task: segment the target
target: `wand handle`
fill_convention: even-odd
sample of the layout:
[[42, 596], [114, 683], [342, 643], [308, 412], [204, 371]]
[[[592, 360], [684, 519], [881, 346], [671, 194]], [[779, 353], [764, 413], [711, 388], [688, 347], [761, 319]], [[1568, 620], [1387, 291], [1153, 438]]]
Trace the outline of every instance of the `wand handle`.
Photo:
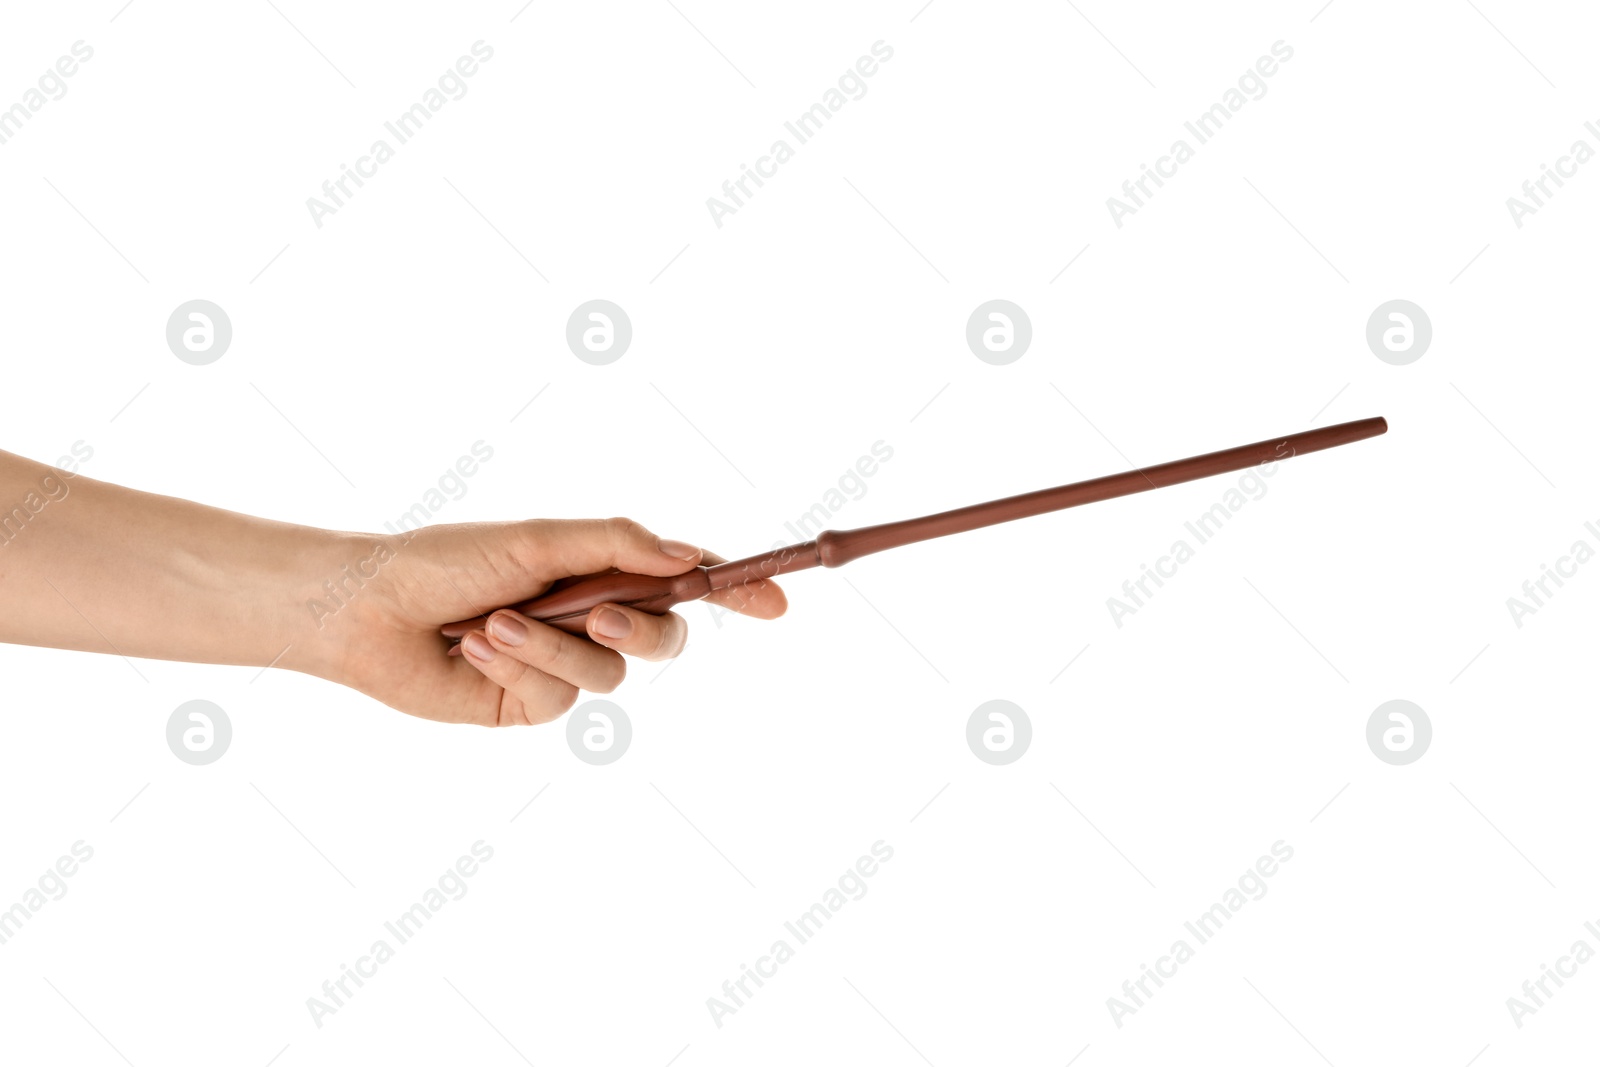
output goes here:
[[[622, 604], [653, 614], [662, 614], [676, 604], [704, 598], [711, 592], [818, 566], [836, 567], [873, 553], [913, 543], [1269, 463], [1361, 440], [1387, 432], [1386, 420], [1377, 417], [1340, 424], [921, 517], [845, 531], [822, 531], [816, 539], [668, 578], [614, 572], [565, 580], [536, 598], [514, 606], [517, 612], [575, 634], [584, 634], [588, 611], [605, 602]], [[442, 626], [442, 635], [455, 639], [484, 625], [486, 616]]]

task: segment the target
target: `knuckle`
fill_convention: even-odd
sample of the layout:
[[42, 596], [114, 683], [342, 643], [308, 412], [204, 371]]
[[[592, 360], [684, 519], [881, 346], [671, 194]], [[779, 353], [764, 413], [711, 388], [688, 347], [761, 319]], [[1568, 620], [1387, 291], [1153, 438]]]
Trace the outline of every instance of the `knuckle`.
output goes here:
[[515, 691], [524, 685], [531, 668], [527, 665], [509, 656], [499, 655], [490, 666], [489, 677], [497, 684], [507, 691]]
[[530, 628], [529, 656], [541, 670], [559, 673], [568, 655], [567, 650], [560, 631], [550, 626], [540, 624]]
[[653, 537], [642, 524], [630, 518], [617, 516], [604, 521], [613, 545], [619, 548], [623, 548], [652, 541]]
[[673, 613], [668, 613], [661, 617], [657, 633], [653, 658], [658, 659], [674, 658], [681, 652], [686, 640], [686, 625], [681, 617]]

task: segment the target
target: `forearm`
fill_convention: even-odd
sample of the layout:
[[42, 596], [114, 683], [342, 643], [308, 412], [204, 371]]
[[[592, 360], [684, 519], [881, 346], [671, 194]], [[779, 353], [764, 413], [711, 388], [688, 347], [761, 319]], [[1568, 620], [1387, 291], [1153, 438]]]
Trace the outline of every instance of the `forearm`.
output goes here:
[[320, 630], [305, 605], [325, 580], [371, 539], [270, 521], [95, 481], [0, 451], [0, 641], [152, 658], [257, 666], [270, 663], [333, 678], [341, 659], [334, 636]]

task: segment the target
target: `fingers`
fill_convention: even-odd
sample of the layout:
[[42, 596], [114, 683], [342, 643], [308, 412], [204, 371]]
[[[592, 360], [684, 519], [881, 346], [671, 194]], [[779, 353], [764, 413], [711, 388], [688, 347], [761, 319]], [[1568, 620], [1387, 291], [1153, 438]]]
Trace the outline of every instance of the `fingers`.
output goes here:
[[593, 641], [610, 649], [650, 661], [656, 661], [673, 658], [681, 652], [687, 640], [687, 624], [682, 617], [670, 612], [662, 615], [653, 615], [615, 604], [604, 604], [591, 610], [586, 621], [587, 631]]
[[503, 689], [499, 725], [516, 723], [539, 724], [559, 717], [576, 702], [579, 690], [573, 685], [497, 651], [482, 630], [468, 633], [462, 640], [463, 659]]
[[[774, 619], [784, 614], [787, 608], [787, 599], [781, 587], [768, 579], [715, 591], [704, 599], [708, 602], [751, 617], [761, 619]], [[728, 562], [716, 554], [706, 551], [703, 555], [703, 562], [708, 565]]]
[[[626, 671], [623, 653], [653, 662], [673, 658], [683, 650], [687, 639], [687, 622], [677, 614], [654, 615], [614, 603], [596, 606], [584, 620], [588, 641], [505, 608], [493, 613], [482, 628], [464, 634], [458, 648], [469, 664], [503, 689], [500, 722], [538, 724], [558, 718], [575, 704], [580, 689], [601, 693], [612, 692], [622, 681]], [[546, 581], [610, 569], [664, 577], [680, 574], [699, 563], [726, 563], [720, 556], [680, 542], [666, 541], [628, 519], [571, 521], [534, 521], [518, 525], [525, 540], [523, 565]], [[752, 617], [768, 619], [782, 615], [788, 606], [783, 592], [774, 582], [764, 580], [712, 593], [708, 601]]]
[[763, 580], [716, 591], [704, 599], [708, 602], [751, 617], [761, 619], [774, 619], [784, 614], [787, 608], [787, 599], [782, 589], [771, 581]]
[[508, 698], [520, 705], [522, 717], [529, 723], [542, 723], [558, 717], [575, 703], [580, 689], [601, 693], [613, 691], [625, 675], [626, 667], [619, 653], [512, 612], [504, 609], [491, 616], [485, 628], [466, 635], [460, 644], [466, 660], [505, 690]]
[[621, 656], [574, 635], [525, 617], [512, 610], [502, 610], [492, 615], [486, 628], [487, 637], [496, 652], [583, 689], [598, 693], [612, 692], [622, 681], [627, 670]]
[[519, 525], [523, 535], [523, 564], [545, 582], [572, 575], [586, 575], [614, 568], [625, 572], [664, 577], [680, 574], [700, 563], [703, 555], [699, 548], [682, 542], [663, 539], [633, 520], [620, 518], [602, 520], [534, 520]]

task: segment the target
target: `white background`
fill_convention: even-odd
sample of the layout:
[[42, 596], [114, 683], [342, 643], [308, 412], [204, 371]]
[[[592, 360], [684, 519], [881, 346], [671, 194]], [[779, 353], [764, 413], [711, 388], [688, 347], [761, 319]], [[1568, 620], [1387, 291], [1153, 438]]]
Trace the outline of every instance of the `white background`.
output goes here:
[[[731, 556], [765, 550], [880, 439], [894, 452], [832, 525], [861, 526], [1369, 415], [1389, 418], [1388, 436], [1291, 462], [1139, 612], [1116, 627], [1105, 605], [1235, 481], [1213, 479], [792, 577], [788, 617], [768, 625], [685, 607], [693, 637], [674, 666], [639, 665], [613, 697], [633, 721], [633, 746], [610, 767], [580, 763], [559, 725], [502, 732], [432, 725], [307, 676], [6, 647], [0, 908], [13, 904], [79, 839], [95, 855], [0, 953], [3, 1059], [90, 1064], [579, 1063], [1144, 1063], [1217, 1059], [1280, 1064], [1557, 1062], [1588, 1046], [1600, 965], [1586, 966], [1518, 1029], [1505, 1003], [1600, 919], [1593, 835], [1595, 564], [1515, 627], [1505, 602], [1600, 520], [1592, 473], [1594, 243], [1600, 162], [1582, 169], [1519, 229], [1504, 203], [1600, 118], [1592, 13], [1575, 3], [1017, 4], [560, 4], [348, 5], [111, 1], [8, 9], [0, 44], [0, 106], [12, 105], [78, 39], [95, 55], [1, 150], [6, 449], [51, 462], [81, 439], [95, 450], [84, 475], [304, 524], [374, 531], [409, 508], [479, 439], [495, 453], [438, 521], [624, 514]], [[480, 838], [495, 852], [456, 900], [319, 1028], [305, 1005]], [[345, 207], [316, 227], [304, 205], [480, 39], [495, 56]], [[705, 1006], [879, 839], [895, 851], [855, 900], [719, 1029]], [[1267, 887], [1120, 1029], [1106, 1004], [1280, 839], [1295, 850]], [[1114, 226], [1105, 203], [1281, 39], [1294, 58], [1135, 215]], [[704, 205], [880, 39], [895, 51], [866, 87], [719, 229]], [[565, 347], [566, 317], [597, 296], [627, 309], [635, 339], [616, 364], [587, 366]], [[192, 768], [166, 748], [167, 716], [197, 697], [225, 707], [235, 736], [221, 761]], [[166, 348], [166, 317], [195, 297], [226, 309], [235, 339], [214, 365], [188, 366]], [[966, 318], [992, 297], [1027, 309], [1033, 345], [1008, 367], [983, 364], [965, 346]], [[1400, 297], [1427, 310], [1434, 342], [1408, 367], [1378, 361], [1363, 336], [1373, 308]], [[1372, 710], [1399, 697], [1427, 710], [1434, 742], [1411, 766], [1380, 763], [1364, 740]], [[1013, 700], [1032, 718], [1032, 747], [1009, 767], [980, 763], [964, 740], [974, 707]]]

